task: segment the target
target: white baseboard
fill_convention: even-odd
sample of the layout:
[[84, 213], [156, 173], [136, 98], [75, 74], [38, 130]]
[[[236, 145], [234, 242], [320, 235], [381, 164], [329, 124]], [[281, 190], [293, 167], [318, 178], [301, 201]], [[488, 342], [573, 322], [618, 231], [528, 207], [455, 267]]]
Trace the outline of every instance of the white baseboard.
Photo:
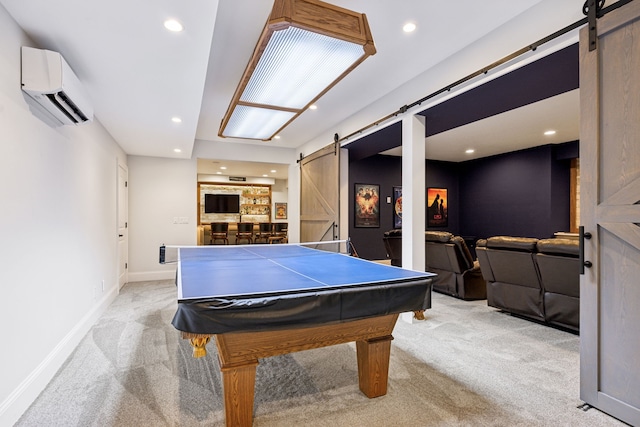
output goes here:
[[135, 273], [129, 272], [127, 277], [128, 282], [140, 282], [144, 281], [165, 280], [175, 280], [176, 276], [176, 271], [172, 270], [166, 271], [137, 272]]
[[0, 426], [13, 426], [44, 389], [90, 329], [118, 295], [118, 286], [113, 286], [58, 344], [18, 387], [0, 404]]

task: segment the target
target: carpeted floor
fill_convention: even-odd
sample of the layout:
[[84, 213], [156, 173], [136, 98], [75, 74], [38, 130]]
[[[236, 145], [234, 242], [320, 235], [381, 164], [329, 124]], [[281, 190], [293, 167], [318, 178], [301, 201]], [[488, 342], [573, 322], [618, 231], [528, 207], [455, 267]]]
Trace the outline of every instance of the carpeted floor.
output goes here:
[[[411, 324], [399, 320], [394, 331], [391, 355], [388, 394], [382, 397], [368, 400], [358, 389], [355, 347], [353, 343], [265, 359], [258, 365], [255, 394], [254, 426], [385, 426], [620, 426], [624, 424], [594, 409], [579, 410], [579, 336], [507, 315], [488, 307], [485, 301], [468, 302], [433, 293], [433, 308], [427, 311], [427, 320]], [[115, 301], [88, 334], [48, 386], [16, 425], [23, 426], [224, 426], [221, 377], [213, 342], [208, 347], [209, 353], [204, 359], [192, 359], [190, 346], [170, 324], [176, 307], [176, 289], [171, 281], [128, 283]]]

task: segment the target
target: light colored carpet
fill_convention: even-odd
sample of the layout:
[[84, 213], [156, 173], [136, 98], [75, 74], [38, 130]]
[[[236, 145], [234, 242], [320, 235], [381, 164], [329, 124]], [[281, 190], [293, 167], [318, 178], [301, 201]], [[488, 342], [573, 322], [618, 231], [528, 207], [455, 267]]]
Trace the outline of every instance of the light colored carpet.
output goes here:
[[[486, 306], [486, 301], [468, 302], [433, 293], [433, 308], [427, 311], [427, 320], [411, 324], [398, 320], [392, 344], [388, 393], [382, 397], [368, 400], [358, 389], [355, 347], [353, 343], [265, 359], [258, 366], [255, 396], [254, 419], [255, 426], [551, 426], [620, 426], [624, 424], [594, 409], [579, 410], [579, 336], [504, 314]], [[208, 346], [209, 354], [204, 359], [192, 359], [190, 346], [170, 324], [176, 308], [176, 289], [171, 281], [128, 283], [115, 301], [88, 334], [48, 386], [16, 425], [25, 426], [224, 426], [221, 377], [213, 342]]]

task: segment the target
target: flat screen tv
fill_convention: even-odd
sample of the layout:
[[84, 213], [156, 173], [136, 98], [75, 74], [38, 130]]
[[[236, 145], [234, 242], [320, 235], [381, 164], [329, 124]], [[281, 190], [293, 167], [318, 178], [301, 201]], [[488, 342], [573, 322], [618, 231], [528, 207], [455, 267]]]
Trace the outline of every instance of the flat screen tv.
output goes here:
[[240, 196], [236, 194], [204, 194], [204, 213], [239, 213], [240, 209]]

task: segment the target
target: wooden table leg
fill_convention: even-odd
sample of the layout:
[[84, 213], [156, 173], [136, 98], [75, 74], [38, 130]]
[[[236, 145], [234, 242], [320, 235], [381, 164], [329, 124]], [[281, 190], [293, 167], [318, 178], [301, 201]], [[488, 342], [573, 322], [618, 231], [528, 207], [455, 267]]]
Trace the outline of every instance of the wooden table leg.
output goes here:
[[391, 341], [394, 337], [389, 336], [356, 342], [358, 368], [359, 384], [360, 389], [367, 397], [372, 398], [385, 395], [387, 391], [388, 374], [390, 353]]
[[226, 426], [229, 427], [252, 427], [256, 368], [258, 361], [256, 360], [242, 365], [221, 365], [223, 380]]

